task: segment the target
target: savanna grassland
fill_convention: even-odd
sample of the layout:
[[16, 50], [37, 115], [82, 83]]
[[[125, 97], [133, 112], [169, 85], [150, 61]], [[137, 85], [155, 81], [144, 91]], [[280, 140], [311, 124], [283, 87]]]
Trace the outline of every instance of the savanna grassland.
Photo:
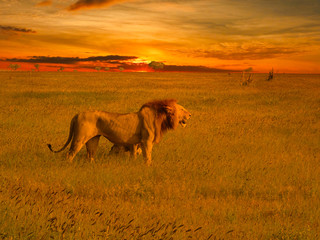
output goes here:
[[[218, 239], [320, 239], [320, 76], [277, 74], [272, 81], [266, 81], [267, 74], [255, 74], [249, 86], [240, 86], [241, 74], [145, 73], [134, 73], [0, 72], [0, 132], [0, 239]], [[84, 147], [71, 164], [65, 160], [66, 152], [54, 154], [47, 149], [47, 143], [51, 143], [55, 149], [62, 146], [67, 138], [71, 117], [84, 110], [93, 109], [125, 113], [139, 110], [141, 105], [152, 99], [175, 98], [193, 114], [186, 127], [168, 132], [159, 144], [153, 147], [153, 166], [147, 167], [140, 155], [135, 161], [126, 156], [107, 156], [112, 144], [105, 139], [101, 139], [95, 163], [87, 162]]]

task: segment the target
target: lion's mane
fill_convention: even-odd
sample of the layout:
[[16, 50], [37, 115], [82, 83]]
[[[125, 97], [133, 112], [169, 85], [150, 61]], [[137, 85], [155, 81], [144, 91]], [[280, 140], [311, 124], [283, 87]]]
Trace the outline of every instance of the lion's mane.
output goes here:
[[145, 104], [141, 107], [140, 112], [143, 108], [147, 107], [150, 108], [154, 110], [156, 114], [155, 124], [156, 132], [156, 137], [155, 142], [159, 142], [161, 138], [165, 132], [171, 129], [176, 129], [179, 124], [179, 122], [176, 111], [176, 107], [177, 100], [173, 99], [168, 99], [164, 100], [157, 100], [149, 102]]

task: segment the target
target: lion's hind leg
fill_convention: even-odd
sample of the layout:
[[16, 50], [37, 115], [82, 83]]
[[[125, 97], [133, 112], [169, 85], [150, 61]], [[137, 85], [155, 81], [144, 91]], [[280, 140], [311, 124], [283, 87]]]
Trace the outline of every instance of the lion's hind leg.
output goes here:
[[100, 137], [100, 135], [99, 135], [97, 136], [96, 136], [92, 138], [86, 142], [87, 154], [87, 159], [91, 161], [92, 162], [94, 162], [94, 158], [98, 145]]
[[75, 156], [81, 149], [83, 146], [85, 144], [79, 141], [78, 141], [74, 143], [72, 143], [72, 144], [69, 151], [67, 155], [67, 160], [71, 163], [72, 163]]
[[67, 155], [67, 159], [72, 163], [73, 160], [75, 156], [81, 149], [84, 145], [85, 144], [91, 139], [93, 138], [91, 137], [85, 137], [79, 138], [75, 137], [72, 142], [71, 145], [71, 146]]

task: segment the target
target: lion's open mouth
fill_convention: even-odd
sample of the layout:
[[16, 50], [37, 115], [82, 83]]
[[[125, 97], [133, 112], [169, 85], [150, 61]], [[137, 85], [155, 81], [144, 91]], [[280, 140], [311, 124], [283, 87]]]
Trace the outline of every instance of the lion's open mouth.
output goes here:
[[182, 127], [185, 127], [187, 123], [186, 124], [186, 120], [182, 120], [179, 122]]

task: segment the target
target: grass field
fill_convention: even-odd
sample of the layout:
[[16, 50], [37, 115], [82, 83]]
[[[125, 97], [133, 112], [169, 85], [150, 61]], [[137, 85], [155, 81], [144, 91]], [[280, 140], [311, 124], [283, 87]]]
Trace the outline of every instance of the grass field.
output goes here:
[[[240, 86], [241, 74], [132, 73], [0, 72], [0, 132], [0, 239], [240, 239], [320, 239], [320, 75], [295, 75], [279, 74], [270, 82], [266, 81], [267, 74], [255, 74], [253, 83], [248, 86]], [[152, 99], [174, 98], [193, 114], [186, 128], [168, 132], [160, 143], [153, 148], [153, 165], [147, 168], [141, 156], [134, 161], [125, 156], [109, 157], [108, 152], [112, 144], [101, 138], [95, 164], [86, 161], [86, 152], [83, 148], [71, 164], [65, 161], [66, 152], [54, 154], [49, 151], [46, 144], [50, 143], [56, 148], [62, 146], [67, 138], [71, 118], [80, 111], [93, 109], [124, 113], [138, 110], [142, 104]]]

